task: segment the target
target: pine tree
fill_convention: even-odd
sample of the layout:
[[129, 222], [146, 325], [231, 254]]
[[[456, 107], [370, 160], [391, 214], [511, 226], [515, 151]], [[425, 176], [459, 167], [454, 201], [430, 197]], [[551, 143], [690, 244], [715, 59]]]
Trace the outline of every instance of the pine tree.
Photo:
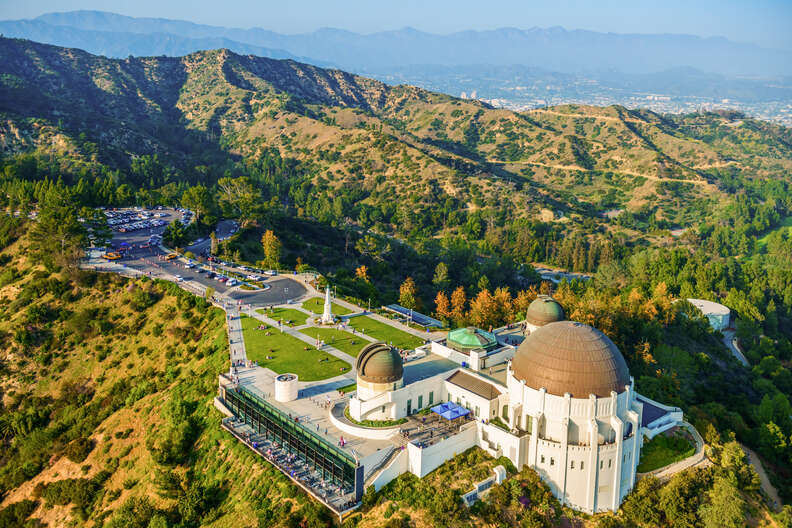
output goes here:
[[698, 512], [705, 528], [737, 528], [745, 525], [746, 504], [738, 490], [727, 478], [721, 477], [715, 479], [713, 487], [707, 494], [709, 502], [701, 506]]
[[511, 294], [507, 288], [502, 287], [495, 290], [493, 297], [496, 309], [496, 321], [494, 324], [497, 326], [510, 322], [513, 318], [513, 302]]
[[454, 322], [457, 327], [463, 326], [465, 322], [465, 316], [467, 300], [465, 291], [463, 287], [459, 286], [452, 292], [451, 299], [451, 316]]
[[478, 294], [470, 303], [470, 310], [467, 318], [476, 326], [486, 329], [497, 324], [498, 310], [495, 300], [489, 290], [483, 289]]
[[399, 300], [399, 304], [407, 309], [418, 310], [420, 306], [420, 300], [418, 296], [417, 286], [411, 277], [407, 277], [400, 287], [399, 291], [400, 293]]
[[440, 319], [446, 322], [448, 322], [452, 317], [449, 300], [447, 296], [443, 291], [439, 291], [435, 299], [435, 307], [436, 305], [435, 315]]
[[356, 278], [365, 282], [370, 282], [370, 279], [368, 273], [368, 269], [366, 265], [362, 265], [355, 270]]
[[435, 287], [436, 287], [440, 290], [444, 290], [449, 287], [450, 282], [448, 274], [448, 267], [444, 262], [440, 262], [436, 267], [434, 276], [432, 281]]
[[265, 257], [264, 261], [266, 267], [273, 269], [278, 269], [280, 262], [281, 247], [282, 247], [280, 240], [277, 237], [272, 230], [267, 230], [263, 235], [261, 241]]

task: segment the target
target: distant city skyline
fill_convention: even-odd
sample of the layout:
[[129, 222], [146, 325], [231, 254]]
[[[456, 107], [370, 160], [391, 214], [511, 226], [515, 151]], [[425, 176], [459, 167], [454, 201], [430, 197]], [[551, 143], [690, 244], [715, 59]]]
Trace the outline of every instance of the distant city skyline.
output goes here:
[[243, 28], [258, 27], [281, 33], [305, 33], [324, 27], [330, 27], [365, 33], [393, 30], [409, 27], [432, 33], [449, 33], [466, 30], [486, 30], [506, 27], [527, 28], [560, 26], [565, 28], [618, 33], [674, 33], [698, 35], [704, 37], [721, 36], [737, 42], [750, 42], [765, 47], [792, 50], [792, 2], [785, 0], [697, 0], [667, 0], [661, 3], [630, 0], [604, 0], [592, 1], [558, 0], [553, 1], [497, 0], [484, 3], [472, 0], [402, 0], [398, 2], [359, 0], [331, 1], [325, 0], [306, 0], [295, 2], [240, 0], [219, 3], [208, 0], [133, 0], [0, 0], [0, 19], [34, 18], [44, 13], [83, 10], [107, 11], [129, 16], [180, 19], [202, 24]]

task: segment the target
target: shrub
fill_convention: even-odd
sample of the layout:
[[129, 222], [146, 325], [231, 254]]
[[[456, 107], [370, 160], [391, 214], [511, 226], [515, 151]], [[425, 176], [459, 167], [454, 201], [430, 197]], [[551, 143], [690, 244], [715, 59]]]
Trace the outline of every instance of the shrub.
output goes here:
[[78, 512], [85, 518], [89, 515], [93, 503], [96, 495], [100, 488], [100, 485], [92, 479], [65, 479], [47, 484], [42, 493], [42, 497], [50, 504], [63, 505], [74, 504]]
[[83, 462], [94, 448], [94, 444], [92, 440], [88, 438], [80, 437], [69, 443], [64, 451], [65, 456], [74, 463], [79, 463]]
[[0, 511], [0, 528], [13, 528], [24, 525], [24, 522], [37, 507], [37, 502], [26, 499], [12, 504]]
[[153, 517], [159, 513], [147, 498], [143, 498], [131, 497], [125, 501], [123, 505], [118, 509], [111, 519], [106, 525], [109, 528], [147, 528]]

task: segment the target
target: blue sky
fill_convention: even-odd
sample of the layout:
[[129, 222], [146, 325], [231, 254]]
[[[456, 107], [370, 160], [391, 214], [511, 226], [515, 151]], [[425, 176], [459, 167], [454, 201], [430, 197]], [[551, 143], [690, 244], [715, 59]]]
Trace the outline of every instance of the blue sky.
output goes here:
[[724, 36], [732, 40], [792, 50], [792, 0], [447, 0], [51, 0], [0, 0], [0, 19], [32, 18], [46, 12], [91, 9], [116, 12], [126, 15], [183, 19], [206, 24], [239, 27], [260, 27], [283, 33], [307, 32], [322, 27], [333, 27], [366, 33], [410, 26], [427, 32], [444, 33], [467, 29], [490, 29], [507, 26], [520, 28], [562, 26], [566, 28], [625, 33], [684, 33], [705, 36]]

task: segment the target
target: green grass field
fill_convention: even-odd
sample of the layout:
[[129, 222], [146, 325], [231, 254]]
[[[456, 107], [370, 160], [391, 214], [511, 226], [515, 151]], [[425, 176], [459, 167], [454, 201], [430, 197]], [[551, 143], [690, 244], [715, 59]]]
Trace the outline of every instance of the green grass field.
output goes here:
[[309, 315], [297, 310], [289, 308], [284, 308], [276, 307], [271, 310], [267, 310], [263, 308], [255, 310], [259, 313], [266, 315], [271, 318], [276, 320], [291, 321], [295, 327], [296, 326], [304, 325], [309, 316]]
[[[316, 314], [322, 314], [324, 309], [324, 297], [314, 297], [302, 303], [302, 308], [310, 311]], [[352, 313], [352, 311], [335, 303], [332, 303], [332, 313], [335, 315], [346, 315]]]
[[686, 438], [677, 435], [673, 436], [667, 436], [662, 434], [657, 436], [643, 446], [641, 453], [641, 458], [637, 470], [640, 473], [648, 472], [665, 466], [684, 459], [690, 456], [695, 452], [695, 448]]
[[792, 216], [784, 219], [777, 228], [773, 229], [757, 240], [757, 246], [761, 248], [765, 247], [769, 238], [773, 233], [777, 231], [784, 230], [792, 231]]
[[361, 331], [370, 336], [387, 343], [391, 343], [395, 346], [404, 349], [412, 349], [423, 344], [423, 340], [413, 335], [397, 329], [391, 326], [373, 319], [367, 316], [359, 316], [349, 319], [349, 325], [356, 329]]
[[301, 333], [311, 337], [323, 339], [325, 343], [352, 356], [357, 357], [361, 349], [370, 342], [364, 339], [359, 336], [355, 336], [350, 333], [329, 328], [324, 328], [310, 327], [300, 331]]
[[[258, 320], [243, 316], [242, 323], [247, 357], [251, 360], [258, 361], [259, 365], [266, 367], [278, 373], [296, 373], [302, 381], [315, 381], [334, 377], [348, 371], [351, 367], [349, 364], [329, 354], [319, 351], [300, 340], [288, 334], [280, 332], [276, 329], [256, 330], [262, 323]], [[274, 358], [267, 360], [268, 355]], [[271, 335], [267, 336], [267, 330]], [[345, 369], [342, 373], [341, 368]]]

